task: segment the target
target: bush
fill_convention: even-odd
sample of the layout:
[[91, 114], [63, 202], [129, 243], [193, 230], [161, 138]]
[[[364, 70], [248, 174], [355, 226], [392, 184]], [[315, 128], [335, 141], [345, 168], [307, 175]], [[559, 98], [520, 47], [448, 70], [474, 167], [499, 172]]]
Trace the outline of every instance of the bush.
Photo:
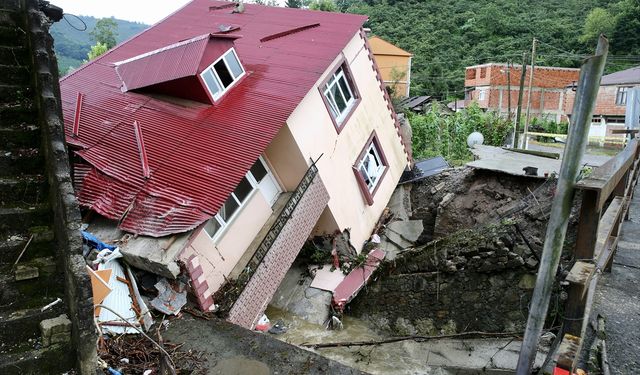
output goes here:
[[413, 147], [413, 155], [415, 159], [427, 158], [441, 155], [453, 165], [459, 165], [471, 160], [472, 156], [467, 145], [467, 137], [476, 130], [484, 135], [484, 145], [502, 146], [509, 131], [512, 127], [511, 123], [505, 119], [492, 112], [484, 112], [475, 104], [462, 111], [451, 114], [442, 114], [433, 106], [431, 111], [425, 114], [407, 113], [407, 117], [411, 125], [413, 133], [412, 139]]

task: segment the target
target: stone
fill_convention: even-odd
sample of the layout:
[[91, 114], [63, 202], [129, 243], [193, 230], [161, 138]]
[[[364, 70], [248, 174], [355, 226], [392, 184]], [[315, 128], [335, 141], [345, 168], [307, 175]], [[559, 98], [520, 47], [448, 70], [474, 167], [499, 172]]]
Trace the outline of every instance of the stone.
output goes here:
[[15, 280], [18, 281], [34, 279], [39, 277], [39, 271], [37, 267], [23, 265], [19, 265], [16, 267], [15, 274]]
[[394, 328], [397, 334], [402, 336], [415, 335], [417, 331], [416, 332], [416, 328], [412, 325], [410, 321], [404, 318], [398, 318], [395, 323]]
[[525, 263], [527, 267], [532, 268], [537, 268], [538, 264], [539, 264], [538, 260], [533, 257], [529, 257], [528, 259], [527, 257], [526, 263]]
[[445, 182], [440, 182], [440, 183], [434, 186], [431, 190], [431, 194], [433, 195], [440, 191], [441, 190], [445, 187]]
[[527, 290], [531, 290], [535, 288], [536, 278], [536, 276], [531, 274], [526, 274], [521, 277], [521, 278], [518, 284], [519, 288]]
[[413, 243], [418, 239], [423, 232], [424, 228], [422, 220], [410, 220], [406, 221], [398, 221], [392, 222], [387, 225], [387, 235], [392, 241], [396, 242], [394, 238], [391, 238], [391, 236], [397, 235], [401, 237], [405, 241]]
[[394, 191], [392, 195], [388, 204], [389, 209], [393, 216], [393, 217], [403, 221], [408, 221], [410, 216], [411, 210], [411, 206], [409, 196], [409, 189], [403, 185], [399, 185]]
[[43, 345], [45, 347], [55, 343], [68, 342], [70, 341], [71, 327], [71, 322], [65, 313], [55, 318], [47, 319], [40, 322], [40, 327]]
[[443, 208], [447, 206], [453, 199], [455, 195], [452, 193], [447, 193], [443, 198], [440, 203], [439, 208]]

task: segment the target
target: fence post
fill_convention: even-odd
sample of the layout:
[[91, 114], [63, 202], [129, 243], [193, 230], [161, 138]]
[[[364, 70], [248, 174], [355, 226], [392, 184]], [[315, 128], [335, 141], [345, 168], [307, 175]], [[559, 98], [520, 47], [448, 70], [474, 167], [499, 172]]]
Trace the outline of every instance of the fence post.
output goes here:
[[551, 209], [551, 213], [547, 228], [544, 246], [535, 287], [532, 298], [529, 315], [516, 371], [517, 375], [530, 375], [536, 355], [539, 338], [542, 331], [548, 309], [550, 297], [562, 250], [573, 199], [575, 183], [580, 169], [582, 156], [586, 148], [587, 140], [596, 98], [606, 59], [608, 48], [608, 41], [602, 34], [599, 39], [595, 55], [587, 59], [583, 64], [580, 74], [573, 111], [573, 116], [569, 132], [568, 141], [564, 151], [563, 160]]

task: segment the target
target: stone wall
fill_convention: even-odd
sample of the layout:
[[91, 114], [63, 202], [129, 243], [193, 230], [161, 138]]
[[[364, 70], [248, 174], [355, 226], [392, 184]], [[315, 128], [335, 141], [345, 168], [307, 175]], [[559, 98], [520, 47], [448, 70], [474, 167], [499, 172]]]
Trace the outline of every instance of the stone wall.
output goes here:
[[501, 332], [506, 331], [522, 331], [526, 323], [529, 299], [534, 285], [538, 262], [535, 257], [519, 236], [511, 222], [488, 226], [481, 230], [464, 230], [446, 238], [404, 253], [397, 258], [394, 263], [387, 262], [376, 276], [378, 281], [372, 284], [351, 303], [349, 313], [371, 319], [381, 328], [400, 335], [416, 334], [433, 335], [469, 331]]
[[49, 199], [53, 213], [54, 233], [57, 242], [58, 260], [65, 272], [65, 292], [68, 315], [72, 323], [72, 343], [77, 355], [77, 368], [80, 374], [95, 374], [96, 358], [96, 344], [97, 336], [93, 320], [93, 305], [90, 280], [85, 268], [85, 262], [82, 256], [82, 240], [80, 236], [81, 217], [73, 189], [64, 134], [59, 88], [57, 62], [53, 49], [53, 39], [48, 31], [51, 22], [40, 9], [41, 3], [37, 0], [25, 0], [28, 18], [29, 32], [28, 38], [33, 59], [33, 78], [37, 94], [36, 97], [39, 119], [42, 131], [42, 150], [45, 157], [46, 169], [49, 186]]

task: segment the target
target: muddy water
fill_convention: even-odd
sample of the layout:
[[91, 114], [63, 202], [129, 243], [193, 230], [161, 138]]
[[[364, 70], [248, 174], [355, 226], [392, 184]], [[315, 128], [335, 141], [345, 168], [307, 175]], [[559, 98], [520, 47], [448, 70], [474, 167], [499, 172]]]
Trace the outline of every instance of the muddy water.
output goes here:
[[[448, 340], [443, 339], [426, 342], [407, 341], [373, 346], [330, 348], [315, 349], [317, 353], [334, 360], [372, 374], [434, 374], [438, 375], [459, 374], [505, 374], [512, 373], [517, 359], [520, 342], [509, 339]], [[288, 331], [274, 337], [294, 345], [334, 342], [361, 341], [379, 340], [387, 337], [375, 330], [364, 321], [348, 316], [343, 319], [344, 329], [339, 331], [330, 331], [321, 326], [313, 324], [287, 312], [270, 306], [265, 312], [273, 324], [280, 318], [284, 321]], [[540, 353], [537, 363], [544, 359], [544, 353]]]

